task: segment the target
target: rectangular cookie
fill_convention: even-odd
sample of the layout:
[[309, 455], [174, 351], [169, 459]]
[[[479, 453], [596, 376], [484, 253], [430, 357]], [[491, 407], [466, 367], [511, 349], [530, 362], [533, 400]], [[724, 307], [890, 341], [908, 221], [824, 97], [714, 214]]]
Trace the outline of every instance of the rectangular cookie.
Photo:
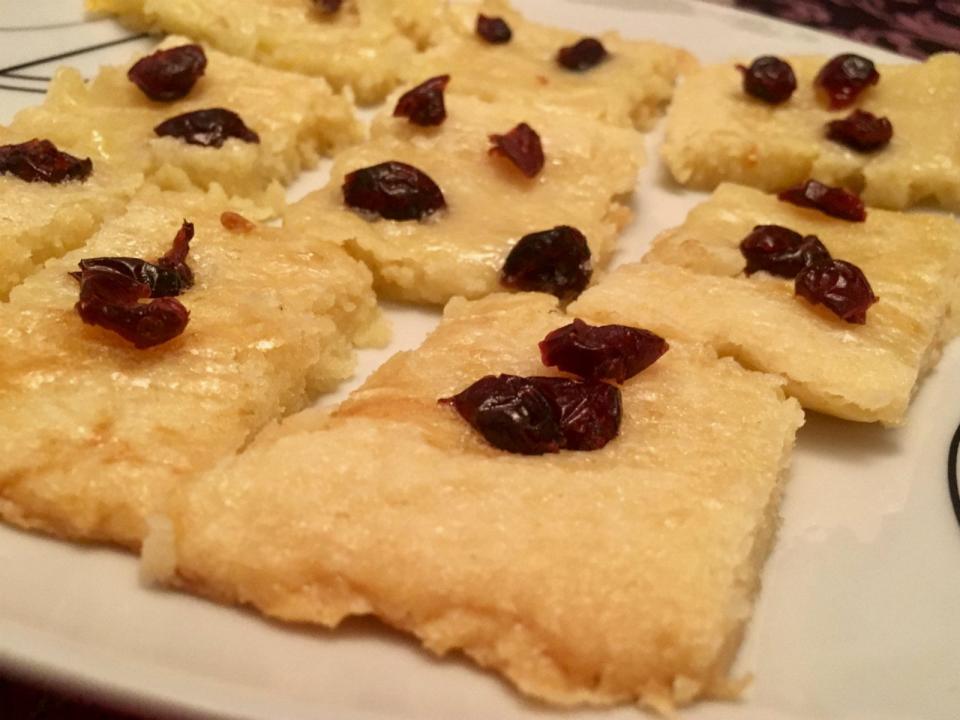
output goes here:
[[[562, 225], [573, 225], [587, 237], [594, 267], [601, 267], [611, 256], [616, 236], [631, 215], [623, 200], [633, 189], [637, 170], [642, 161], [642, 137], [635, 132], [571, 114], [564, 115], [515, 103], [488, 103], [472, 97], [446, 94], [447, 119], [437, 128], [424, 128], [392, 116], [393, 102], [373, 121], [370, 142], [347, 149], [336, 157], [328, 185], [287, 209], [284, 224], [293, 230], [318, 225], [373, 269], [379, 291], [393, 298], [440, 304], [455, 296], [475, 298], [500, 290], [499, 277], [506, 256], [522, 236]], [[400, 161], [424, 171], [441, 189], [448, 207], [420, 221], [379, 219], [353, 211], [345, 205], [342, 187], [346, 173], [388, 161]], [[546, 166], [535, 178], [528, 178], [504, 158], [490, 155], [490, 134], [504, 134], [521, 122], [527, 122], [541, 137]]]
[[[42, 105], [19, 112], [9, 127], [11, 133], [23, 137], [44, 137], [58, 144], [85, 146], [95, 163], [111, 163], [130, 172], [142, 172], [149, 182], [164, 189], [183, 190], [196, 187], [204, 190], [217, 183], [231, 195], [252, 199], [264, 207], [263, 214], [278, 210], [283, 204], [283, 185], [292, 181], [302, 170], [315, 166], [321, 155], [360, 139], [364, 134], [348, 98], [334, 94], [326, 82], [268, 68], [206, 48], [207, 65], [204, 73], [184, 98], [168, 102], [151, 101], [126, 75], [132, 63], [103, 67], [92, 81], [85, 83], [77, 71], [69, 68], [59, 70]], [[219, 148], [189, 144], [178, 137], [159, 137], [153, 129], [162, 122], [183, 113], [220, 107], [238, 114], [246, 126], [260, 136], [257, 143], [229, 137]], [[159, 47], [166, 49], [190, 43], [183, 37], [168, 37]]]
[[[231, 207], [222, 195], [155, 193], [132, 204], [124, 215], [105, 223], [85, 247], [53, 261], [12, 291], [9, 302], [0, 306], [0, 455], [0, 517], [14, 524], [68, 537], [138, 545], [150, 514], [162, 511], [180, 485], [242, 447], [266, 423], [303, 407], [307, 401], [353, 373], [355, 343], [374, 340], [382, 329], [368, 270], [315, 232], [294, 235], [258, 225], [237, 233], [221, 225], [221, 212]], [[105, 256], [141, 257], [152, 262], [168, 250], [185, 217], [197, 228], [187, 261], [195, 276], [195, 285], [179, 297], [191, 314], [183, 335], [143, 351], [106, 329], [84, 324], [75, 310], [79, 284], [69, 274], [82, 258]]]
[[[684, 186], [710, 190], [722, 181], [733, 181], [776, 192], [813, 178], [831, 185], [841, 185], [860, 193], [867, 204], [896, 210], [927, 201], [960, 211], [960, 113], [960, 54], [946, 53], [931, 56], [926, 62], [878, 66], [880, 81], [866, 90], [851, 108], [830, 111], [816, 95], [813, 80], [828, 58], [824, 56], [788, 57], [798, 85], [790, 100], [780, 105], [770, 105], [747, 95], [742, 88], [742, 78], [733, 61], [703, 68], [685, 78], [670, 108], [662, 156], [673, 175]], [[893, 136], [887, 147], [864, 154], [825, 138], [825, 122], [846, 117], [855, 107], [889, 119], [893, 126]]]
[[112, 13], [137, 28], [182, 34], [210, 44], [228, 53], [273, 67], [324, 78], [339, 90], [350, 87], [362, 103], [378, 102], [401, 81], [401, 69], [411, 61], [418, 46], [427, 42], [440, 22], [443, 4], [440, 0], [344, 0], [339, 10], [327, 14], [312, 0], [236, 0], [228, 4], [211, 0], [85, 0], [88, 11]]
[[548, 295], [497, 295], [476, 302], [452, 301], [439, 328], [416, 350], [395, 355], [334, 412], [307, 411], [260, 437], [242, 455], [203, 477], [183, 495], [183, 504], [145, 545], [146, 566], [176, 573], [163, 579], [222, 601], [248, 604], [277, 619], [334, 626], [349, 615], [371, 614], [418, 637], [435, 654], [460, 649], [479, 664], [503, 674], [524, 693], [556, 704], [641, 702], [664, 709], [702, 697], [734, 693], [740, 685], [728, 677], [776, 523], [781, 477], [803, 415], [796, 401], [784, 397], [780, 378], [749, 371], [701, 346], [677, 342], [657, 363], [624, 385], [621, 434], [601, 450], [538, 456], [513, 455], [490, 447], [451, 407], [436, 403], [487, 374], [556, 375], [541, 364], [536, 342], [568, 320]]
[[[571, 310], [600, 322], [640, 323], [673, 336], [709, 343], [722, 355], [730, 355], [748, 367], [785, 376], [788, 390], [806, 407], [845, 419], [901, 425], [919, 378], [937, 362], [943, 342], [950, 332], [946, 323], [955, 292], [960, 248], [960, 225], [949, 217], [868, 209], [865, 223], [843, 221], [787, 203], [750, 188], [725, 183], [705, 202], [692, 210], [684, 224], [659, 236], [642, 263], [621, 267], [581, 295]], [[761, 272], [746, 277], [739, 243], [756, 225], [775, 224], [818, 237], [834, 257], [858, 265], [880, 300], [869, 309], [865, 325], [849, 324], [795, 296], [794, 282]]]
[[[502, 100], [584, 114], [616, 125], [649, 129], [669, 102], [679, 75], [694, 68], [697, 61], [686, 51], [655, 42], [623, 39], [617, 32], [607, 32], [597, 36], [609, 54], [606, 60], [588, 70], [577, 72], [562, 67], [556, 60], [557, 51], [584, 38], [582, 33], [542, 25], [526, 20], [504, 0], [487, 0], [480, 3], [452, 5], [449, 26], [433, 48], [416, 57], [405, 72], [407, 81], [418, 82], [432, 75], [450, 74], [452, 91], [474, 95], [489, 101]], [[513, 35], [507, 44], [491, 44], [477, 35], [476, 26], [477, 14], [505, 19]]]

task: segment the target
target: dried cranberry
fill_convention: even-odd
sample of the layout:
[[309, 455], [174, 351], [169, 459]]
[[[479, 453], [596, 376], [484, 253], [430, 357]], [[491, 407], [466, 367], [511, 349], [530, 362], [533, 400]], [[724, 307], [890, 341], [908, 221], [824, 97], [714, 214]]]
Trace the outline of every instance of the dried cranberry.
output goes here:
[[82, 259], [79, 263], [80, 272], [69, 273], [76, 279], [82, 282], [86, 275], [95, 272], [102, 275], [123, 276], [136, 285], [145, 285], [148, 289], [147, 297], [155, 298], [177, 296], [194, 285], [194, 276], [190, 267], [186, 265], [186, 257], [189, 250], [189, 243], [194, 233], [194, 226], [185, 220], [174, 240], [171, 250], [153, 264], [140, 258], [126, 257], [102, 257]]
[[621, 383], [642, 371], [658, 360], [670, 347], [662, 337], [646, 330], [620, 325], [591, 326], [579, 319], [574, 319], [572, 323], [551, 332], [539, 344], [543, 364], [589, 379], [610, 381]]
[[504, 19], [500, 17], [489, 17], [482, 14], [478, 14], [476, 24], [476, 33], [487, 42], [491, 44], [504, 44], [509, 42], [512, 38], [512, 31], [510, 27]]
[[743, 89], [748, 94], [770, 104], [780, 104], [789, 99], [795, 90], [797, 85], [794, 73], [790, 65], [783, 60], [774, 56], [760, 56], [753, 61], [749, 67], [741, 65], [735, 66], [743, 73]]
[[857, 109], [846, 118], [827, 123], [827, 137], [852, 149], [864, 152], [874, 151], [887, 145], [893, 136], [893, 127], [888, 118], [875, 116], [871, 113]]
[[315, 7], [322, 12], [326, 14], [334, 14], [340, 9], [343, 0], [312, 0]]
[[740, 249], [747, 262], [745, 272], [748, 276], [758, 271], [764, 271], [776, 276], [792, 279], [804, 268], [819, 261], [831, 259], [830, 253], [816, 236], [810, 235], [805, 237], [793, 230], [779, 225], [758, 225], [740, 242]]
[[444, 100], [444, 90], [450, 80], [450, 75], [441, 75], [427, 80], [403, 94], [399, 99], [393, 113], [393, 117], [407, 117], [411, 123], [421, 126], [434, 126], [442, 124], [446, 117], [446, 112]]
[[125, 273], [117, 273], [103, 266], [92, 269], [85, 269], [80, 280], [80, 297], [75, 307], [83, 322], [103, 327], [116, 333], [140, 349], [151, 347], [175, 338], [183, 332], [189, 320], [189, 311], [176, 299], [167, 297], [155, 299], [143, 305], [137, 301], [150, 296], [149, 285], [138, 282]]
[[795, 283], [795, 293], [814, 304], [822, 304], [837, 316], [849, 323], [864, 324], [868, 308], [878, 300], [863, 272], [854, 264], [840, 260], [824, 260], [808, 267], [797, 276]]
[[588, 37], [580, 40], [572, 45], [560, 48], [555, 59], [563, 67], [572, 71], [581, 72], [591, 69], [603, 61], [608, 57], [608, 53], [602, 43], [597, 38]]
[[828, 215], [842, 219], [857, 222], [863, 222], [866, 218], [866, 212], [862, 200], [857, 196], [841, 188], [827, 186], [815, 180], [809, 180], [801, 186], [783, 191], [777, 195], [780, 200], [804, 207], [814, 208]]
[[606, 383], [550, 377], [522, 377], [510, 375], [490, 376], [482, 378], [457, 395], [438, 401], [454, 406], [461, 416], [495, 447], [514, 453], [537, 455], [564, 449], [579, 450], [593, 450], [601, 448], [618, 434], [622, 415], [622, 403], [619, 389]]
[[370, 212], [390, 220], [420, 220], [446, 207], [445, 199], [438, 185], [425, 173], [413, 166], [397, 161], [390, 161], [353, 171], [345, 176], [342, 188], [345, 204], [355, 209]]
[[504, 135], [493, 134], [488, 137], [493, 144], [489, 153], [507, 158], [525, 175], [530, 178], [535, 177], [543, 168], [545, 160], [539, 135], [527, 123], [520, 123]]
[[195, 44], [189, 44], [155, 52], [139, 60], [129, 69], [127, 76], [149, 98], [156, 101], [171, 101], [185, 97], [205, 71], [207, 61], [203, 48]]
[[83, 181], [92, 173], [92, 162], [89, 158], [81, 159], [61, 151], [49, 140], [34, 139], [23, 143], [0, 146], [0, 174], [12, 174], [27, 182], [42, 182], [53, 184], [74, 180]]
[[837, 109], [849, 106], [866, 88], [879, 82], [880, 76], [871, 60], [855, 54], [842, 54], [833, 58], [822, 67], [815, 79], [815, 83], [826, 95], [830, 108]]
[[185, 113], [164, 121], [154, 128], [155, 135], [177, 137], [189, 144], [220, 148], [228, 138], [235, 138], [248, 143], [259, 143], [260, 139], [257, 133], [247, 127], [239, 115], [229, 110], [221, 108], [213, 108]]
[[506, 287], [523, 291], [547, 292], [563, 299], [575, 297], [588, 285], [592, 272], [590, 261], [591, 253], [585, 237], [578, 229], [568, 226], [557, 226], [552, 229], [529, 234], [521, 238], [507, 256], [501, 274], [501, 283]]

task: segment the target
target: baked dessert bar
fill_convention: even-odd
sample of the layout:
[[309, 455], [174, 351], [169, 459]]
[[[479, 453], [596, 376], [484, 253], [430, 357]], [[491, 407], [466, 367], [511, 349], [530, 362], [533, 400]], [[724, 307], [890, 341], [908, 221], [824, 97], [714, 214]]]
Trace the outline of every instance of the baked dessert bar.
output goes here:
[[399, 83], [401, 68], [410, 63], [419, 45], [427, 43], [442, 19], [443, 3], [438, 0], [346, 0], [335, 10], [325, 11], [322, 2], [307, 0], [240, 0], [227, 4], [213, 0], [86, 0], [88, 10], [112, 13], [137, 28], [183, 34], [212, 45], [230, 54], [250, 59], [269, 66], [324, 78], [339, 90], [349, 86], [360, 102], [376, 103]]
[[[220, 214], [231, 207], [222, 194], [153, 193], [132, 204], [124, 215], [105, 223], [84, 247], [51, 262], [16, 288], [0, 313], [0, 516], [14, 524], [66, 537], [139, 545], [150, 514], [162, 511], [180, 485], [240, 448], [267, 422], [295, 410], [354, 371], [354, 344], [376, 341], [383, 333], [368, 270], [316, 232], [295, 235], [240, 221], [241, 231], [225, 229]], [[138, 349], [111, 331], [84, 324], [75, 310], [79, 283], [69, 275], [83, 258], [106, 256], [158, 257], [168, 250], [185, 217], [197, 229], [188, 257], [196, 285], [179, 297], [191, 314], [183, 335], [150, 349]]]
[[[97, 158], [87, 179], [52, 184], [43, 182], [27, 182], [12, 174], [0, 173], [0, 195], [4, 200], [0, 215], [0, 301], [6, 300], [9, 291], [48, 259], [80, 246], [93, 234], [105, 217], [118, 214], [143, 183], [142, 173], [129, 172]], [[36, 138], [25, 128], [19, 133], [0, 127], [0, 146], [24, 143]], [[81, 159], [89, 157], [93, 152], [89, 144], [64, 137], [67, 142], [59, 145], [59, 149]]]
[[[602, 266], [613, 252], [615, 237], [631, 216], [622, 199], [632, 191], [642, 156], [642, 137], [632, 130], [619, 128], [571, 114], [563, 115], [517, 103], [487, 103], [470, 96], [446, 95], [447, 118], [440, 126], [425, 128], [392, 116], [393, 102], [373, 122], [370, 142], [347, 149], [336, 157], [328, 185], [288, 208], [284, 222], [290, 230], [318, 226], [373, 268], [379, 291], [393, 298], [440, 304], [455, 296], [475, 298], [501, 289], [499, 277], [506, 256], [523, 235], [563, 225], [573, 225], [587, 237], [594, 267]], [[346, 206], [342, 189], [345, 174], [388, 161], [400, 161], [421, 170], [440, 187], [447, 207], [421, 220], [391, 220], [360, 213]], [[545, 157], [544, 169], [531, 179], [504, 158], [491, 155], [489, 134], [505, 133], [525, 121], [539, 134]]]
[[[207, 49], [207, 69], [184, 98], [168, 102], [157, 102], [148, 98], [126, 75], [131, 64], [103, 68], [91, 82], [85, 83], [76, 69], [59, 70], [42, 105], [19, 112], [9, 130], [18, 136], [48, 138], [56, 143], [85, 147], [95, 163], [111, 163], [130, 172], [144, 172], [149, 182], [167, 190], [206, 189], [216, 182], [231, 195], [251, 199], [261, 206], [260, 216], [276, 211], [283, 205], [283, 185], [293, 180], [299, 172], [316, 164], [320, 155], [360, 139], [363, 133], [349, 100], [333, 93], [324, 81], [259, 66], [252, 62]], [[257, 143], [229, 137], [219, 147], [191, 144], [176, 136], [158, 136], [154, 129], [162, 122], [185, 113], [221, 107], [239, 115], [244, 124], [258, 136]], [[159, 46], [165, 49], [189, 44], [184, 37], [169, 37]]]
[[311, 409], [261, 436], [245, 452], [190, 486], [178, 511], [148, 544], [147, 565], [176, 570], [166, 580], [222, 601], [252, 605], [273, 618], [334, 626], [349, 615], [372, 614], [419, 637], [435, 654], [460, 649], [481, 665], [502, 673], [527, 694], [559, 704], [643, 701], [663, 709], [701, 697], [733, 693], [740, 684], [727, 678], [776, 523], [781, 477], [803, 413], [795, 401], [784, 397], [780, 378], [747, 370], [701, 346], [678, 342], [653, 366], [624, 384], [622, 433], [602, 450], [539, 456], [514, 455], [493, 448], [437, 398], [450, 396], [487, 373], [554, 375], [541, 365], [536, 342], [568, 321], [548, 295], [497, 295], [475, 302], [451, 301], [439, 328], [417, 350], [396, 354], [332, 414]]
[[[788, 57], [798, 84], [790, 100], [775, 106], [746, 95], [734, 61], [704, 68], [685, 77], [670, 109], [662, 155], [673, 176], [683, 185], [699, 189], [711, 189], [726, 179], [775, 192], [791, 187], [811, 177], [831, 185], [841, 185], [861, 194], [868, 205], [897, 209], [929, 201], [954, 210], [960, 209], [960, 118], [954, 109], [960, 105], [960, 54], [948, 53], [931, 56], [926, 62], [878, 66], [880, 81], [865, 91], [852, 108], [831, 111], [817, 95], [813, 80], [828, 57]], [[887, 146], [871, 152], [858, 152], [825, 137], [825, 123], [847, 116], [854, 107], [890, 119], [894, 135]]]
[[[951, 309], [957, 278], [960, 225], [950, 217], [868, 209], [866, 222], [858, 223], [835, 219], [782, 201], [750, 188], [725, 183], [704, 203], [692, 210], [684, 224], [659, 236], [642, 263], [621, 267], [583, 294], [571, 310], [599, 322], [638, 323], [670, 336], [704, 342], [751, 368], [780, 374], [787, 379], [787, 390], [806, 407], [845, 419], [901, 424], [919, 378], [938, 361], [943, 342], [949, 334], [945, 321]], [[794, 282], [761, 272], [746, 277], [739, 244], [756, 225], [782, 225], [805, 235], [816, 235], [834, 257], [853, 262], [863, 270], [880, 302], [871, 307], [864, 325], [848, 324], [794, 296]]]
[[[654, 42], [627, 40], [614, 31], [597, 37], [610, 55], [595, 67], [577, 72], [561, 66], [555, 59], [559, 50], [580, 40], [584, 36], [568, 30], [545, 26], [526, 20], [505, 1], [489, 0], [485, 2], [451, 6], [449, 27], [436, 46], [415, 57], [405, 74], [407, 81], [417, 82], [431, 75], [446, 73], [451, 75], [451, 92], [472, 94], [488, 101], [502, 100], [584, 114], [618, 125], [649, 129], [671, 99], [678, 76], [698, 65], [687, 51]], [[513, 35], [506, 43], [489, 43], [476, 33], [477, 14], [504, 19]]]

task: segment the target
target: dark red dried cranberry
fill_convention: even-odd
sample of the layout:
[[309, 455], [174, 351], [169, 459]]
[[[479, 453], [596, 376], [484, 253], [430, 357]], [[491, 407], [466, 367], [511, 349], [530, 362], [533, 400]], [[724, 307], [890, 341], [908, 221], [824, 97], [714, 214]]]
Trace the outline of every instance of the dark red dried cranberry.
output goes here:
[[828, 61], [821, 69], [815, 79], [815, 85], [821, 89], [826, 96], [830, 108], [837, 109], [849, 106], [866, 88], [879, 82], [880, 76], [871, 60], [855, 54], [841, 54]]
[[749, 67], [741, 65], [736, 66], [743, 74], [743, 88], [746, 93], [765, 102], [772, 104], [780, 104], [789, 99], [795, 90], [797, 85], [794, 73], [790, 65], [785, 61], [774, 56], [760, 56], [753, 61]]
[[792, 279], [806, 267], [814, 263], [831, 258], [830, 253], [816, 236], [810, 235], [805, 237], [793, 230], [779, 225], [758, 225], [740, 242], [740, 249], [747, 262], [745, 272], [748, 276], [761, 270], [777, 276]]
[[203, 48], [195, 44], [189, 44], [155, 52], [139, 60], [129, 69], [127, 76], [149, 98], [156, 101], [171, 101], [185, 97], [205, 71], [207, 61]]
[[326, 14], [331, 14], [335, 13], [340, 9], [343, 0], [312, 0], [315, 7], [322, 12]]
[[550, 293], [562, 299], [569, 299], [577, 295], [585, 289], [591, 277], [590, 250], [586, 239], [580, 231], [570, 226], [558, 226], [552, 229], [528, 234], [520, 239], [506, 258], [501, 275], [501, 283], [506, 287], [518, 290]]
[[581, 72], [591, 69], [603, 61], [608, 57], [608, 53], [602, 43], [597, 38], [588, 37], [580, 40], [572, 45], [560, 48], [555, 59], [563, 67], [572, 71]]
[[446, 112], [444, 100], [444, 90], [450, 80], [450, 75], [441, 75], [427, 80], [403, 94], [399, 99], [393, 113], [393, 117], [407, 117], [411, 123], [421, 126], [434, 126], [442, 124], [446, 117]]
[[866, 218], [866, 211], [862, 200], [857, 196], [841, 188], [827, 186], [815, 180], [809, 180], [801, 186], [783, 191], [777, 195], [779, 199], [799, 206], [813, 208], [833, 217], [856, 222], [863, 222]]
[[875, 116], [871, 113], [857, 109], [852, 112], [847, 118], [832, 121], [827, 123], [827, 137], [852, 149], [864, 152], [870, 152], [886, 146], [892, 138], [893, 128], [888, 118]]
[[504, 135], [493, 134], [488, 137], [493, 144], [489, 152], [493, 155], [499, 155], [508, 159], [525, 175], [530, 178], [535, 177], [543, 168], [545, 160], [539, 135], [527, 123], [520, 123]]
[[425, 173], [413, 166], [397, 161], [390, 161], [353, 171], [345, 176], [342, 188], [345, 203], [352, 208], [376, 214], [387, 219], [404, 221], [409, 220], [420, 220], [446, 207], [445, 199], [438, 185]]
[[260, 139], [257, 133], [247, 127], [239, 115], [229, 110], [221, 108], [212, 108], [185, 113], [164, 121], [154, 128], [155, 135], [176, 137], [190, 144], [211, 147], [220, 148], [227, 139], [235, 138], [248, 143], [259, 143]]
[[491, 376], [482, 378], [457, 395], [438, 401], [444, 404], [452, 404], [463, 418], [496, 448], [515, 453], [536, 455], [563, 450], [593, 450], [601, 448], [618, 434], [622, 415], [622, 403], [619, 389], [606, 383], [550, 377], [522, 377], [510, 375]]
[[61, 151], [49, 140], [34, 139], [23, 143], [0, 146], [0, 174], [11, 174], [27, 182], [42, 182], [53, 184], [74, 180], [83, 181], [92, 173], [92, 162], [89, 158], [81, 159]]
[[572, 323], [551, 332], [539, 344], [543, 364], [589, 379], [622, 383], [656, 362], [670, 347], [662, 337], [646, 330], [620, 325], [591, 326], [579, 319], [574, 319]]
[[99, 273], [125, 277], [135, 284], [146, 285], [149, 290], [147, 297], [155, 298], [177, 296], [194, 285], [194, 276], [192, 270], [186, 263], [189, 243], [194, 234], [194, 226], [185, 220], [174, 240], [171, 250], [154, 264], [140, 258], [126, 257], [102, 257], [82, 259], [79, 263], [80, 272], [69, 273], [76, 279], [82, 282], [85, 275], [95, 271]]
[[476, 24], [476, 34], [490, 44], [504, 44], [509, 42], [512, 38], [512, 31], [510, 27], [504, 19], [500, 17], [489, 17], [482, 14], [478, 14]]
[[863, 272], [854, 264], [840, 260], [824, 260], [808, 267], [797, 276], [795, 283], [795, 293], [814, 304], [822, 304], [833, 313], [848, 323], [865, 324], [868, 308], [878, 300]]

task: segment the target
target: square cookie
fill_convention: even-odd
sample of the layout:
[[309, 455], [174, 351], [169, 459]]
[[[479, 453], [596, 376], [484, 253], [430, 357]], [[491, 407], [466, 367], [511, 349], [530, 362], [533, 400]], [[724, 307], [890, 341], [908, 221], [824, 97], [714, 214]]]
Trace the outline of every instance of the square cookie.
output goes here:
[[[19, 112], [10, 126], [11, 133], [24, 137], [43, 137], [60, 144], [84, 147], [96, 163], [110, 162], [130, 172], [143, 172], [149, 182], [164, 189], [181, 190], [219, 185], [231, 195], [252, 199], [262, 206], [261, 216], [277, 211], [283, 204], [283, 185], [293, 180], [299, 172], [315, 165], [321, 155], [360, 139], [364, 133], [347, 98], [334, 94], [324, 81], [268, 68], [206, 48], [207, 69], [184, 98], [169, 102], [152, 101], [126, 77], [130, 63], [102, 68], [94, 79], [86, 84], [75, 69], [59, 70], [42, 105]], [[246, 126], [260, 136], [257, 143], [230, 137], [220, 147], [192, 145], [177, 137], [159, 137], [153, 130], [160, 123], [183, 113], [220, 107], [238, 114]], [[183, 37], [170, 37], [160, 45], [163, 49], [190, 43]]]
[[380, 100], [401, 81], [401, 69], [411, 62], [418, 46], [427, 42], [441, 21], [444, 3], [439, 0], [344, 0], [340, 9], [326, 14], [312, 0], [240, 0], [227, 4], [213, 0], [85, 0], [90, 11], [113, 13], [136, 28], [183, 34], [210, 44], [230, 54], [250, 59], [269, 66], [324, 78], [339, 90], [350, 87], [361, 102], [372, 103]]
[[489, 373], [555, 375], [541, 365], [536, 342], [568, 321], [550, 296], [498, 294], [476, 302], [452, 301], [440, 326], [419, 349], [394, 356], [332, 414], [310, 410], [262, 436], [241, 455], [193, 484], [167, 525], [150, 540], [145, 561], [152, 567], [175, 567], [175, 576], [164, 579], [221, 601], [248, 604], [277, 619], [334, 626], [349, 615], [371, 614], [416, 636], [435, 654], [460, 649], [479, 664], [501, 673], [525, 693], [556, 704], [642, 702], [664, 709], [702, 697], [734, 694], [741, 685], [728, 676], [776, 523], [781, 477], [803, 415], [796, 401], [784, 397], [780, 378], [749, 371], [701, 346], [677, 342], [657, 363], [624, 385], [622, 434], [601, 450], [538, 456], [512, 455], [489, 446], [451, 407], [436, 403]]
[[[618, 125], [649, 129], [671, 99], [678, 76], [696, 67], [696, 61], [687, 51], [654, 42], [623, 39], [617, 32], [607, 32], [597, 36], [609, 54], [606, 60], [588, 70], [577, 72], [562, 67], [555, 58], [559, 49], [579, 41], [584, 35], [531, 22], [501, 0], [490, 0], [486, 2], [451, 6], [449, 28], [435, 46], [416, 58], [404, 75], [409, 82], [418, 82], [432, 75], [450, 74], [452, 91], [474, 95], [489, 101], [505, 101], [580, 113]], [[477, 13], [505, 19], [513, 35], [508, 43], [491, 45], [476, 34]]]
[[[454, 296], [479, 297], [501, 289], [498, 278], [506, 256], [522, 236], [562, 225], [573, 225], [587, 237], [594, 268], [604, 265], [613, 251], [616, 236], [632, 215], [623, 200], [631, 193], [642, 157], [642, 137], [637, 133], [571, 114], [562, 114], [511, 103], [488, 103], [472, 97], [446, 94], [447, 118], [438, 128], [423, 128], [391, 115], [393, 102], [374, 121], [369, 142], [346, 150], [336, 157], [329, 184], [288, 208], [284, 223], [291, 229], [318, 226], [374, 269], [378, 290], [393, 298], [440, 304]], [[448, 207], [420, 221], [376, 218], [353, 211], [345, 205], [342, 187], [346, 173], [388, 161], [400, 161], [424, 171], [441, 189]], [[505, 158], [489, 155], [491, 133], [505, 133], [521, 122], [526, 122], [541, 136], [545, 166], [537, 176], [529, 179]]]
[[[647, 324], [655, 331], [712, 345], [721, 355], [731, 355], [746, 366], [786, 377], [788, 391], [806, 407], [847, 419], [896, 425], [902, 423], [918, 379], [938, 361], [943, 342], [951, 334], [946, 322], [955, 295], [960, 247], [960, 225], [949, 217], [868, 209], [867, 222], [855, 223], [831, 218], [813, 210], [800, 208], [748, 187], [726, 184], [690, 213], [684, 224], [659, 236], [642, 263], [621, 267], [583, 294], [571, 309], [597, 321]], [[794, 295], [794, 281], [759, 272], [746, 278], [739, 243], [756, 225], [775, 224], [818, 237], [835, 258], [852, 262], [862, 269], [880, 301], [869, 308], [865, 325], [850, 324]]]
[[[829, 57], [788, 57], [797, 79], [797, 89], [789, 100], [781, 105], [771, 105], [744, 94], [736, 61], [707, 67], [686, 77], [670, 108], [662, 156], [677, 181], [692, 188], [711, 189], [726, 179], [771, 191], [783, 190], [811, 178], [859, 192], [869, 205], [897, 209], [929, 201], [951, 209], [960, 211], [960, 115], [954, 110], [960, 106], [960, 54], [944, 53], [930, 57], [926, 62], [878, 66], [880, 82], [864, 91], [853, 107], [832, 111], [816, 96], [813, 80]], [[889, 119], [893, 126], [893, 136], [888, 146], [866, 154], [825, 138], [825, 122], [846, 117], [855, 107]]]
[[[119, 213], [143, 184], [143, 176], [97, 158], [90, 174], [85, 180], [59, 183], [27, 182], [12, 174], [0, 174], [0, 197], [4, 198], [0, 210], [0, 301], [6, 300], [11, 289], [32, 273], [49, 258], [59, 256], [85, 243], [105, 218]], [[57, 143], [60, 150], [82, 159], [90, 157], [93, 152], [88, 144], [64, 137], [65, 143]], [[18, 134], [0, 126], [0, 146], [18, 144], [34, 139], [27, 129]]]
[[[382, 329], [368, 270], [334, 245], [321, 240], [317, 232], [293, 237], [281, 230], [252, 225], [244, 232], [229, 231], [221, 223], [221, 212], [230, 207], [225, 197], [157, 192], [132, 204], [124, 215], [105, 223], [84, 247], [51, 262], [12, 291], [9, 302], [0, 306], [0, 476], [0, 516], [14, 524], [62, 536], [138, 546], [150, 515], [162, 511], [180, 485], [240, 448], [267, 422], [297, 409], [353, 372], [355, 343], [374, 340]], [[185, 217], [196, 225], [187, 262], [195, 274], [195, 285], [178, 297], [191, 314], [182, 336], [142, 351], [108, 330], [84, 324], [75, 310], [79, 283], [69, 275], [80, 259], [101, 256], [135, 256], [153, 261], [168, 250]]]

